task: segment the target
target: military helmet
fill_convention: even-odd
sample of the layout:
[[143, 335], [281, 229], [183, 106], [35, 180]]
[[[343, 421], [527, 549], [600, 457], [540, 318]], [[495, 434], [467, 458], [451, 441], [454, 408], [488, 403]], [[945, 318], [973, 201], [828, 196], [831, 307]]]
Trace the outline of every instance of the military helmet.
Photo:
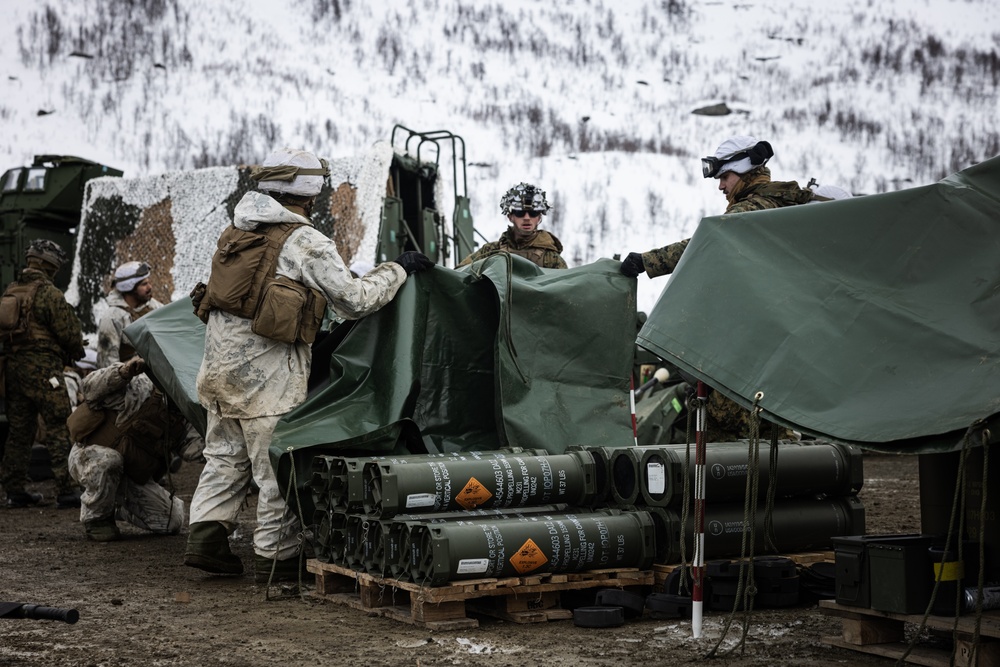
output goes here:
[[142, 281], [148, 279], [151, 273], [151, 267], [145, 262], [135, 261], [131, 261], [122, 264], [115, 270], [113, 280], [113, 285], [119, 292], [124, 293], [130, 292]]
[[53, 241], [46, 239], [36, 239], [31, 242], [26, 250], [26, 257], [31, 258], [33, 257], [44, 261], [57, 268], [61, 268], [67, 260], [67, 256], [63, 248]]
[[768, 141], [757, 141], [753, 136], [738, 135], [729, 138], [720, 145], [713, 156], [702, 157], [703, 177], [708, 178], [720, 178], [727, 172], [733, 172], [740, 175], [745, 174], [759, 167], [764, 166], [773, 155], [773, 150]]
[[547, 201], [545, 191], [533, 185], [522, 182], [514, 186], [503, 195], [500, 202], [500, 208], [503, 215], [508, 215], [517, 210], [530, 210], [545, 213], [552, 208]]
[[261, 166], [254, 168], [250, 177], [257, 181], [259, 190], [308, 197], [313, 197], [319, 194], [326, 178], [330, 173], [327, 161], [317, 157], [312, 153], [301, 149], [282, 148], [273, 151], [264, 161]]

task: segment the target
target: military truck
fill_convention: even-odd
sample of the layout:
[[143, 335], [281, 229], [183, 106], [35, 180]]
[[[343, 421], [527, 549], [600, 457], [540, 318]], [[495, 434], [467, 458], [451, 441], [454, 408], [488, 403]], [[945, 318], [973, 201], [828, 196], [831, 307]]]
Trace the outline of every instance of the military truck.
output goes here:
[[[397, 124], [392, 131], [390, 143], [394, 150], [384, 204], [379, 240], [378, 261], [391, 260], [407, 249], [420, 251], [440, 264], [453, 267], [474, 250], [474, 227], [467, 190], [465, 148], [464, 139], [448, 131], [418, 132]], [[436, 186], [439, 178], [443, 145], [450, 148], [454, 205], [449, 228], [442, 213], [438, 210]]]
[[[73, 256], [86, 184], [91, 179], [103, 176], [123, 176], [123, 171], [75, 156], [40, 155], [35, 157], [31, 166], [13, 168], [5, 172], [0, 180], [0, 282], [5, 286], [13, 280], [24, 263], [24, 252], [31, 241], [41, 238], [52, 240], [64, 248], [69, 256]], [[71, 267], [67, 265], [57, 275], [55, 283], [63, 289], [68, 285]]]
[[[74, 253], [86, 183], [92, 179], [103, 176], [122, 176], [123, 171], [79, 157], [54, 155], [35, 156], [31, 167], [18, 167], [7, 170], [0, 179], [0, 282], [4, 288], [13, 281], [24, 264], [24, 254], [28, 245], [35, 239], [46, 239], [54, 241], [64, 248], [69, 257]], [[5, 406], [0, 398], [0, 457], [2, 455], [8, 429]], [[71, 265], [62, 268], [55, 278], [56, 285], [65, 290], [70, 278]]]

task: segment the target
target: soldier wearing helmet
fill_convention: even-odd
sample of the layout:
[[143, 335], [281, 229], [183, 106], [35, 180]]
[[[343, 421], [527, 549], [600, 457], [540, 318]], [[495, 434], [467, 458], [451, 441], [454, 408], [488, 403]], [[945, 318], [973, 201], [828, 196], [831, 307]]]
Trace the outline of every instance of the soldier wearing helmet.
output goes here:
[[464, 259], [458, 266], [466, 266], [477, 260], [500, 253], [514, 254], [525, 258], [542, 268], [566, 269], [567, 265], [561, 255], [563, 247], [558, 238], [550, 232], [538, 229], [542, 215], [546, 214], [551, 208], [547, 201], [545, 192], [536, 186], [525, 183], [519, 183], [506, 192], [500, 200], [500, 211], [507, 216], [510, 226], [501, 236], [498, 241], [488, 243]]
[[342, 319], [359, 319], [387, 305], [411, 273], [430, 268], [434, 263], [420, 253], [406, 252], [394, 261], [380, 264], [356, 279], [342, 260], [335, 243], [313, 227], [308, 216], [329, 172], [327, 164], [308, 151], [284, 148], [274, 151], [252, 175], [258, 190], [248, 192], [235, 207], [233, 223], [220, 236], [208, 284], [197, 286], [192, 294], [198, 315], [206, 322], [204, 355], [196, 383], [199, 399], [207, 411], [206, 462], [192, 499], [185, 564], [215, 574], [242, 574], [244, 564], [230, 549], [229, 540], [253, 479], [257, 485], [257, 527], [254, 533], [255, 577], [258, 581], [297, 579], [305, 562], [300, 551], [298, 520], [282, 498], [268, 452], [274, 428], [282, 417], [305, 400], [311, 361], [311, 345], [328, 306]]
[[107, 296], [107, 308], [102, 314], [98, 323], [98, 336], [97, 351], [99, 368], [105, 368], [115, 363], [128, 361], [136, 354], [128, 339], [123, 337], [123, 330], [130, 324], [151, 311], [162, 306], [161, 302], [152, 297], [152, 286], [149, 279], [151, 275], [151, 267], [145, 261], [129, 261], [118, 266], [114, 273], [112, 287]]
[[[770, 143], [744, 135], [727, 138], [712, 155], [701, 159], [704, 178], [718, 178], [718, 188], [725, 196], [728, 203], [725, 214], [735, 214], [828, 200], [808, 189], [800, 188], [797, 182], [776, 182], [771, 180], [770, 170], [765, 166], [774, 153]], [[712, 442], [729, 441], [749, 437], [749, 411], [714, 390], [708, 400], [708, 431], [705, 437]], [[622, 274], [634, 278], [644, 271], [650, 278], [672, 273], [691, 239], [685, 239], [660, 248], [641, 253], [631, 251], [622, 262], [620, 268]], [[793, 433], [783, 429], [779, 437], [792, 439]]]
[[[725, 140], [713, 155], [701, 159], [704, 178], [718, 178], [718, 188], [725, 196], [728, 203], [725, 214], [741, 213], [829, 200], [808, 189], [800, 188], [797, 182], [776, 182], [771, 180], [771, 174], [765, 163], [774, 155], [771, 145], [765, 141], [759, 141], [753, 137], [739, 135]], [[620, 272], [632, 278], [645, 271], [650, 278], [672, 273], [690, 239], [685, 239], [659, 249], [651, 250], [644, 253], [630, 253], [622, 263]]]
[[[62, 248], [51, 240], [39, 239], [32, 242], [26, 250], [26, 266], [16, 280], [7, 287], [0, 304], [0, 318], [4, 321], [3, 342], [6, 359], [5, 387], [7, 412], [10, 428], [3, 459], [0, 465], [0, 481], [6, 493], [8, 507], [16, 508], [39, 504], [42, 495], [25, 490], [31, 448], [38, 430], [38, 416], [45, 423], [44, 442], [49, 452], [56, 485], [56, 499], [59, 507], [79, 507], [79, 491], [70, 478], [67, 468], [67, 458], [70, 446], [66, 422], [71, 410], [63, 369], [85, 356], [80, 320], [52, 279], [68, 258]], [[13, 313], [14, 317], [4, 317], [4, 311]]]

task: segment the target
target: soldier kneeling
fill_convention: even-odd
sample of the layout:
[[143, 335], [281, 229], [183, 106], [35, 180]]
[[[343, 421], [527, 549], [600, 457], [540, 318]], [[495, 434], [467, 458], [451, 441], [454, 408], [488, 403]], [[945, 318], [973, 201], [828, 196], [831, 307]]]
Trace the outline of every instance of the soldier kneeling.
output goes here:
[[82, 382], [83, 401], [67, 422], [73, 444], [69, 457], [69, 474], [84, 487], [81, 499], [81, 517], [88, 539], [101, 542], [113, 541], [121, 537], [115, 517], [156, 534], [178, 534], [184, 522], [185, 504], [156, 482], [166, 473], [173, 455], [184, 445], [186, 431], [183, 419], [144, 373], [146, 364], [140, 357], [124, 363], [117, 363], [89, 374]]

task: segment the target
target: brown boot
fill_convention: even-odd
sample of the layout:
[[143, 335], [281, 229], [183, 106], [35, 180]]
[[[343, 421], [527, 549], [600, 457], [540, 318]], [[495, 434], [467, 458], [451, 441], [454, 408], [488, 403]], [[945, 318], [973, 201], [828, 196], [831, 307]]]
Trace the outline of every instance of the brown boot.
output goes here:
[[110, 542], [120, 539], [120, 533], [113, 516], [109, 516], [91, 520], [84, 522], [85, 532], [88, 539], [98, 542]]
[[242, 574], [244, 570], [242, 561], [231, 551], [228, 538], [229, 532], [222, 523], [213, 521], [190, 523], [187, 547], [184, 557], [184, 564], [213, 574], [236, 575]]

